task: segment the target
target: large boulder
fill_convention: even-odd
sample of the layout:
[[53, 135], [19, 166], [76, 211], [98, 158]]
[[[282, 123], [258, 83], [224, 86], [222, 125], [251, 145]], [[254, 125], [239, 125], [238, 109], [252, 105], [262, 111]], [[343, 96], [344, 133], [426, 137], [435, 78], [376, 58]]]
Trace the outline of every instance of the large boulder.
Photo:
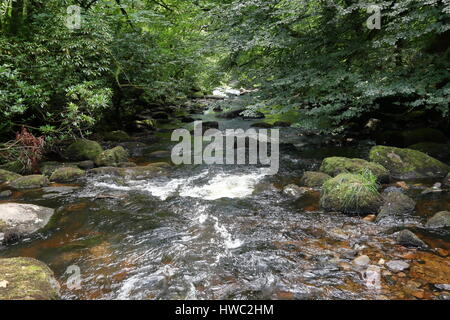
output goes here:
[[49, 181], [46, 176], [42, 175], [30, 175], [28, 176], [23, 176], [11, 181], [10, 184], [11, 187], [18, 190], [23, 189], [32, 189], [44, 187], [49, 185]]
[[96, 159], [95, 160], [95, 164], [98, 166], [114, 166], [112, 167], [118, 166], [119, 163], [128, 161], [129, 154], [128, 153], [122, 146], [119, 146], [112, 149], [107, 150], [98, 155]]
[[49, 177], [58, 169], [64, 167], [71, 167], [75, 168], [79, 167], [75, 164], [76, 163], [70, 164], [54, 161], [44, 161], [46, 162], [41, 162], [39, 165], [39, 171], [44, 175]]
[[46, 226], [50, 219], [54, 213], [54, 209], [29, 204], [9, 203], [0, 204], [0, 233], [6, 234], [11, 233], [18, 237], [26, 236], [33, 233]]
[[90, 160], [94, 161], [99, 154], [103, 152], [103, 149], [99, 143], [90, 140], [82, 139], [83, 140], [78, 140], [73, 143], [66, 149], [65, 156], [71, 161], [79, 161]]
[[412, 214], [416, 206], [416, 202], [406, 195], [399, 191], [391, 191], [393, 192], [384, 193], [382, 197], [383, 203], [380, 208], [379, 213], [376, 220], [377, 222], [389, 220], [392, 220], [398, 217], [403, 217]]
[[441, 161], [446, 162], [450, 161], [450, 144], [423, 142], [425, 143], [420, 143], [409, 146], [408, 148], [411, 149], [420, 151], [428, 155]]
[[389, 171], [381, 165], [376, 163], [371, 162], [361, 159], [353, 159], [342, 157], [330, 157], [324, 159], [321, 166], [320, 171], [325, 173], [334, 177], [342, 173], [353, 173], [358, 174], [362, 173], [367, 170], [370, 170], [377, 178], [380, 183], [389, 182]]
[[450, 211], [443, 211], [437, 213], [431, 218], [427, 221], [426, 226], [428, 228], [434, 229], [441, 228], [450, 227]]
[[343, 173], [325, 182], [322, 188], [320, 203], [321, 207], [327, 211], [335, 211], [354, 214], [368, 214], [377, 212], [380, 205], [380, 195], [377, 188], [376, 177], [374, 176], [361, 175], [357, 174]]
[[144, 166], [130, 167], [126, 168], [112, 167], [102, 167], [89, 170], [89, 174], [94, 175], [106, 175], [136, 180], [141, 179], [148, 179], [167, 174], [167, 169], [171, 166], [164, 162], [159, 163], [155, 163]]
[[22, 257], [18, 258], [0, 259], [0, 300], [56, 300], [60, 298], [60, 287], [52, 272], [49, 267], [42, 262], [31, 258]]
[[320, 172], [316, 172], [308, 171], [303, 174], [303, 175], [301, 179], [300, 184], [306, 187], [315, 188], [321, 188], [324, 183], [328, 180], [332, 178], [332, 177], [327, 174]]
[[13, 172], [8, 171], [1, 169], [0, 170], [0, 184], [7, 182], [9, 182], [13, 180], [17, 179], [21, 177], [21, 175]]
[[50, 181], [54, 182], [65, 183], [72, 182], [84, 176], [85, 175], [85, 171], [78, 168], [70, 167], [63, 167], [56, 169], [50, 177]]
[[426, 178], [444, 178], [450, 170], [449, 166], [417, 150], [405, 149], [383, 146], [376, 146], [371, 149], [369, 156], [371, 161], [380, 164], [389, 170], [390, 174], [395, 178], [403, 180], [409, 179]]
[[407, 247], [426, 248], [428, 247], [426, 243], [425, 243], [412, 232], [406, 229], [396, 233], [395, 238], [397, 243], [403, 246]]

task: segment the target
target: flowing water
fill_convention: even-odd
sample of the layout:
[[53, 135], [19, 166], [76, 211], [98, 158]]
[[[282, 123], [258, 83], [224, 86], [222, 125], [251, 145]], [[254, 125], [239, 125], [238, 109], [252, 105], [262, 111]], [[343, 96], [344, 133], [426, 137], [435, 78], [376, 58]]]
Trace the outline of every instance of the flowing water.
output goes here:
[[[414, 298], [414, 291], [405, 290], [410, 283], [417, 283], [427, 299], [436, 296], [432, 283], [448, 283], [449, 258], [432, 252], [418, 252], [395, 245], [392, 236], [395, 228], [364, 221], [361, 217], [321, 212], [318, 205], [320, 191], [314, 190], [297, 200], [281, 192], [284, 185], [298, 183], [303, 171], [317, 169], [323, 157], [331, 155], [364, 157], [372, 144], [365, 142], [350, 146], [331, 147], [312, 142], [315, 138], [300, 136], [298, 129], [281, 129], [282, 136], [280, 173], [269, 177], [265, 168], [255, 166], [215, 165], [180, 166], [172, 168], [168, 175], [147, 180], [121, 181], [109, 176], [90, 177], [72, 188], [55, 184], [50, 188], [13, 193], [13, 201], [58, 208], [49, 227], [42, 232], [0, 251], [1, 257], [30, 256], [46, 262], [54, 271], [61, 285], [64, 299], [347, 299]], [[364, 269], [353, 267], [351, 262], [357, 254], [368, 254], [374, 265], [381, 259], [410, 259], [411, 271], [404, 275], [385, 275], [381, 288], [368, 286]], [[450, 209], [450, 195], [447, 190], [438, 195], [423, 196], [419, 192], [430, 184], [415, 184], [410, 193], [418, 202], [418, 211], [408, 224], [418, 228], [425, 219], [439, 210]], [[434, 248], [450, 249], [448, 234], [432, 234], [423, 232], [419, 235]], [[74, 264], [80, 268], [82, 280], [80, 288], [74, 289], [64, 285], [71, 275], [65, 271]], [[249, 128], [251, 121], [221, 119], [219, 128]], [[157, 150], [170, 150], [170, 130], [164, 130], [159, 135], [159, 142], [152, 146]], [[198, 116], [204, 120], [218, 120], [213, 113]], [[142, 157], [136, 160], [142, 163], [161, 160]], [[424, 264], [429, 268], [421, 273]]]

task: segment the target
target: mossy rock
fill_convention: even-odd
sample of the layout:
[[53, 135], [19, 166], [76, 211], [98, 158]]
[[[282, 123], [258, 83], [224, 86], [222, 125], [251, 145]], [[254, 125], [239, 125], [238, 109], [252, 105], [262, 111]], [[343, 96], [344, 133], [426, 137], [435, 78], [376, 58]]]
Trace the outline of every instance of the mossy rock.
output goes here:
[[96, 175], [108, 175], [116, 177], [131, 179], [146, 179], [164, 175], [167, 175], [167, 168], [171, 166], [164, 162], [156, 163], [145, 166], [130, 167], [126, 168], [112, 167], [102, 167], [89, 170], [89, 174]]
[[408, 149], [411, 149], [420, 151], [443, 162], [450, 162], [450, 144], [423, 142], [425, 143], [420, 143], [409, 146]]
[[128, 161], [129, 154], [128, 153], [122, 146], [117, 146], [117, 147], [105, 151], [98, 155], [96, 159], [95, 160], [95, 164], [98, 166], [110, 166], [114, 167], [118, 166], [119, 163], [126, 162]]
[[8, 171], [1, 169], [0, 170], [0, 184], [7, 182], [9, 182], [13, 180], [17, 179], [21, 177], [21, 175], [13, 172]]
[[432, 218], [430, 218], [427, 222], [425, 227], [433, 229], [438, 228], [443, 228], [450, 227], [450, 211], [444, 211], [436, 213]]
[[24, 172], [25, 170], [25, 168], [21, 161], [16, 160], [18, 161], [14, 161], [8, 162], [2, 165], [0, 165], [0, 169], [16, 173], [20, 174]]
[[60, 298], [60, 287], [52, 272], [49, 267], [42, 262], [31, 258], [20, 257], [18, 258], [0, 259], [0, 300], [56, 300]]
[[47, 161], [39, 164], [39, 169], [40, 173], [44, 175], [49, 177], [58, 169], [64, 167], [70, 167], [77, 168], [79, 167], [75, 164], [77, 163], [71, 164], [70, 164], [54, 161]]
[[343, 157], [330, 157], [324, 159], [319, 170], [333, 177], [339, 174], [344, 173], [351, 173], [360, 174], [369, 169], [377, 178], [380, 183], [386, 183], [390, 180], [389, 176], [389, 172], [386, 168], [379, 164], [356, 158], [352, 159]]
[[376, 213], [381, 203], [380, 199], [381, 197], [377, 189], [376, 178], [369, 178], [363, 175], [347, 173], [343, 173], [325, 182], [322, 188], [320, 202], [320, 206], [327, 211], [334, 211], [353, 214], [365, 214]]
[[90, 160], [94, 161], [99, 154], [103, 152], [103, 149], [99, 143], [94, 141], [84, 139], [82, 140], [78, 140], [71, 144], [66, 150], [65, 156], [71, 161], [79, 161]]
[[301, 180], [301, 185], [312, 188], [321, 188], [324, 183], [328, 180], [332, 178], [330, 175], [320, 172], [314, 172], [310, 171], [304, 173]]
[[50, 181], [63, 183], [72, 182], [84, 176], [85, 175], [85, 171], [78, 168], [72, 167], [62, 167], [57, 169], [56, 169], [50, 177]]
[[396, 147], [376, 146], [371, 149], [369, 156], [370, 160], [383, 166], [388, 169], [390, 173], [394, 178], [404, 180], [422, 178], [442, 178], [446, 176], [450, 170], [450, 167], [436, 159], [416, 150], [395, 148]]
[[104, 139], [108, 141], [120, 142], [129, 141], [133, 139], [125, 132], [121, 130], [116, 130], [118, 131], [114, 131], [106, 133], [103, 135]]
[[422, 128], [418, 129], [399, 131], [386, 131], [382, 133], [377, 136], [377, 142], [380, 144], [384, 144], [392, 146], [402, 147], [406, 147], [412, 145], [424, 142], [444, 143], [447, 141], [447, 137], [439, 130], [431, 128]]
[[49, 185], [49, 181], [46, 176], [42, 175], [30, 175], [28, 176], [24, 176], [11, 181], [10, 184], [11, 187], [18, 190], [23, 189], [31, 189], [44, 187]]

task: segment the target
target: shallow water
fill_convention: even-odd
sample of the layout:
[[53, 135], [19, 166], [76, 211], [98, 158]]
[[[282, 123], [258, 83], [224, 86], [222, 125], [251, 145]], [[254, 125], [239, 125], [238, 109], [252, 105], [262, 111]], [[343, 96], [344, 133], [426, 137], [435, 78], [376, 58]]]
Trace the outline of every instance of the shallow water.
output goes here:
[[[395, 245], [392, 235], [396, 228], [366, 222], [361, 217], [321, 212], [318, 206], [320, 191], [314, 190], [296, 201], [280, 191], [286, 184], [298, 182], [303, 171], [316, 169], [324, 156], [330, 155], [330, 146], [310, 145], [298, 149], [287, 144], [282, 148], [280, 172], [274, 176], [265, 175], [265, 169], [253, 166], [182, 166], [171, 169], [168, 176], [148, 180], [122, 181], [106, 176], [90, 178], [71, 189], [51, 189], [16, 192], [13, 196], [14, 201], [42, 205], [58, 209], [48, 228], [42, 232], [0, 251], [1, 257], [30, 256], [46, 262], [54, 271], [61, 285], [64, 299], [378, 299], [414, 299], [421, 293], [423, 298], [431, 299], [440, 294], [432, 284], [450, 282], [449, 257], [432, 251], [419, 252]], [[422, 231], [420, 223], [439, 210], [450, 209], [450, 194], [448, 190], [438, 194], [422, 195], [421, 191], [433, 182], [418, 183], [408, 193], [418, 201], [417, 211], [408, 224], [433, 248], [450, 249], [448, 232], [434, 233]], [[357, 254], [367, 254], [375, 265], [379, 260], [406, 259], [411, 263], [410, 271], [402, 275], [384, 275], [380, 289], [367, 286], [364, 271], [353, 266], [351, 262]], [[80, 267], [82, 280], [81, 289], [69, 289], [65, 284], [70, 275], [64, 272], [72, 265]], [[371, 144], [332, 148], [332, 154], [364, 156]], [[283, 140], [292, 144], [305, 142], [310, 138], [299, 135], [297, 129], [282, 129]], [[251, 122], [236, 119], [221, 120], [220, 128], [248, 128]], [[155, 150], [168, 149], [173, 143], [168, 142], [169, 133], [160, 133], [161, 142], [154, 146]], [[216, 120], [214, 113], [198, 116], [207, 120]], [[153, 160], [140, 158], [142, 163]]]

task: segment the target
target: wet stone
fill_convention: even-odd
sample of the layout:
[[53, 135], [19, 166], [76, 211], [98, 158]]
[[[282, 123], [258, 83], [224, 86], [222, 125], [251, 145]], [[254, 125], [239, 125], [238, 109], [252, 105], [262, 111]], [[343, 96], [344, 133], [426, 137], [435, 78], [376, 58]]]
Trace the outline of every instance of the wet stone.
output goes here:
[[387, 261], [386, 265], [389, 269], [390, 270], [394, 272], [400, 272], [408, 269], [410, 266], [408, 263], [400, 260], [393, 260], [388, 262]]
[[412, 232], [408, 230], [402, 230], [396, 234], [396, 241], [397, 243], [406, 247], [408, 247], [427, 248], [428, 246]]

